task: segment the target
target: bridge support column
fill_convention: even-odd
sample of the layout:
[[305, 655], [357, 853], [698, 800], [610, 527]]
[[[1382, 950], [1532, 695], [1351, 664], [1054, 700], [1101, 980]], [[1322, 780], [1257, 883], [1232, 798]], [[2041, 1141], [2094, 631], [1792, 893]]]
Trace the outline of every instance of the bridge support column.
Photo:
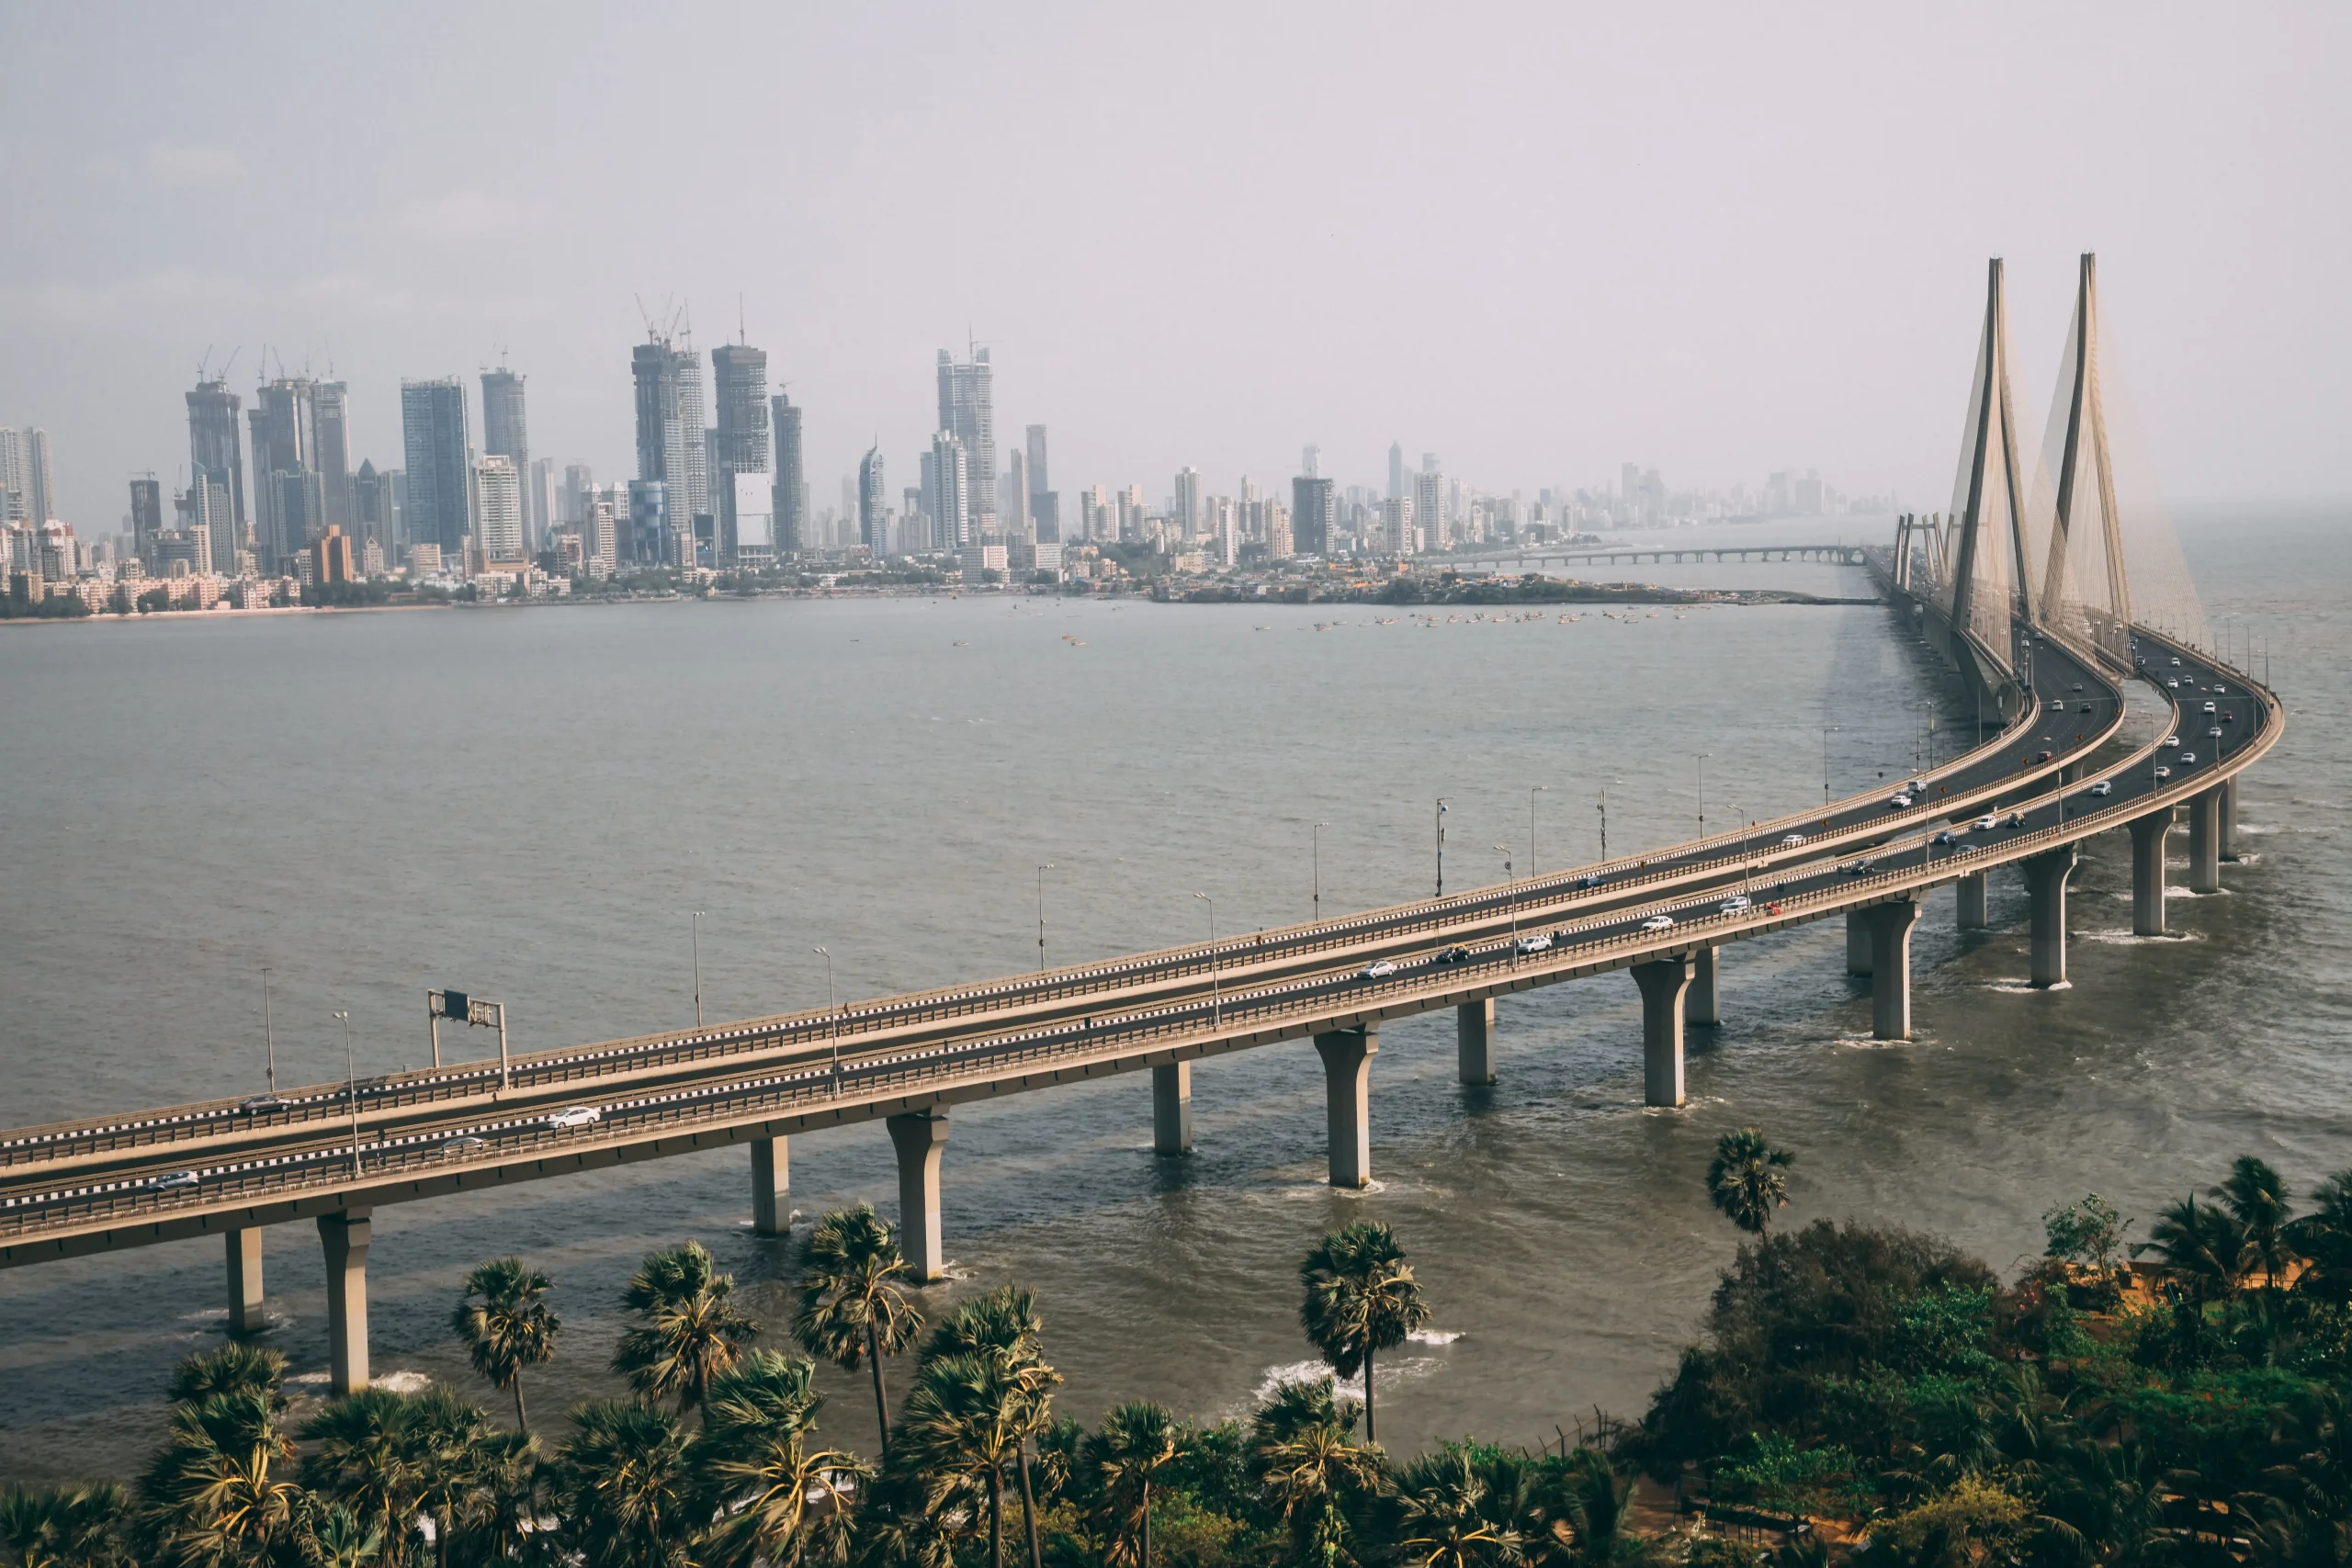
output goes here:
[[1161, 1156], [1189, 1155], [1193, 1146], [1191, 1062], [1181, 1062], [1152, 1067], [1155, 1154]]
[[1329, 1181], [1335, 1187], [1360, 1189], [1370, 1184], [1368, 1100], [1370, 1059], [1378, 1050], [1376, 1027], [1367, 1027], [1318, 1033], [1313, 1039], [1325, 1068], [1327, 1080]]
[[261, 1333], [266, 1326], [262, 1241], [262, 1231], [258, 1226], [225, 1232], [228, 1297], [228, 1332], [234, 1337]]
[[1869, 928], [1863, 911], [1852, 910], [1847, 914], [1847, 960], [1849, 974], [1854, 976], [1869, 976], [1871, 972], [1871, 953]]
[[1985, 874], [1979, 872], [1963, 875], [1955, 885], [1957, 907], [1957, 927], [1962, 930], [1981, 930], [1989, 927], [1988, 886]]
[[2045, 987], [2064, 983], [2066, 978], [2066, 886], [2076, 863], [2076, 850], [2070, 843], [2027, 859], [2021, 863], [2030, 897], [2030, 983]]
[[372, 1231], [371, 1210], [358, 1209], [322, 1214], [316, 1218], [325, 1257], [330, 1348], [330, 1395], [345, 1398], [368, 1388], [369, 1382], [366, 1266]]
[[2238, 858], [2234, 843], [2238, 778], [2234, 774], [2220, 785], [2221, 795], [2219, 811], [2219, 849], [2221, 861], [2235, 862]]
[[949, 1117], [944, 1109], [890, 1116], [886, 1122], [898, 1156], [900, 1201], [900, 1242], [903, 1254], [915, 1279], [927, 1284], [944, 1277], [944, 1258], [942, 1240], [940, 1172], [943, 1150], [950, 1131]]
[[1457, 1007], [1458, 1080], [1466, 1085], [1491, 1085], [1497, 1081], [1495, 1037], [1496, 1008], [1492, 998], [1461, 1004]]
[[2135, 818], [2128, 824], [2132, 842], [2132, 905], [2134, 935], [2145, 937], [2166, 935], [2165, 852], [2173, 817], [2172, 807], [2167, 807]]
[[2221, 891], [2220, 861], [2221, 790], [2218, 785], [2191, 797], [2188, 803], [2190, 847], [2190, 890], [2199, 894], [2212, 894]]
[[752, 1140], [751, 1146], [753, 1233], [761, 1236], [780, 1236], [789, 1233], [789, 1163], [788, 1140], [783, 1137]]
[[1694, 975], [1694, 964], [1688, 953], [1632, 965], [1631, 972], [1642, 996], [1644, 1007], [1645, 1103], [1651, 1106], [1679, 1107], [1685, 1102], [1684, 999]]
[[1917, 901], [1906, 898], [1870, 907], [1865, 912], [1872, 944], [1873, 1039], [1905, 1040], [1910, 1038], [1910, 986], [1909, 964], [1911, 933], [1921, 914]]
[[1693, 981], [1685, 999], [1684, 1015], [1686, 1025], [1713, 1027], [1721, 1023], [1718, 985], [1718, 947], [1699, 948], [1692, 955]]

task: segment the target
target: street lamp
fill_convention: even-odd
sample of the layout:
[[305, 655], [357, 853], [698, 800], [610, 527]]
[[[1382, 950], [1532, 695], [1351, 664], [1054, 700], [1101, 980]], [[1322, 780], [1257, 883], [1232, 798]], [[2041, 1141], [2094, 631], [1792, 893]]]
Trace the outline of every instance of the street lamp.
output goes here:
[[1534, 797], [1537, 794], [1548, 792], [1548, 786], [1540, 785], [1531, 786], [1529, 802], [1530, 852], [1531, 876], [1538, 874], [1540, 864], [1536, 851]]
[[1605, 863], [1608, 858], [1606, 819], [1607, 801], [1605, 785], [1600, 790], [1597, 808], [1600, 815], [1600, 859]]
[[332, 1015], [343, 1022], [346, 1051], [346, 1083], [354, 1141], [352, 1154], [354, 1178], [361, 1176], [361, 1139], [359, 1116], [356, 1088], [356, 1067], [351, 1039], [350, 1016], [348, 1010], [337, 1010]]
[[704, 911], [693, 911], [691, 919], [694, 962], [694, 998], [697, 1029], [702, 1029], [704, 1021], [699, 982], [699, 958], [698, 931], [699, 922]]
[[1839, 727], [1830, 726], [1822, 728], [1824, 793], [1826, 805], [1830, 795], [1829, 750], [1828, 736], [1838, 731]]
[[1037, 882], [1037, 914], [1038, 925], [1039, 973], [1043, 974], [1046, 967], [1046, 924], [1043, 903], [1043, 878], [1046, 872], [1056, 868], [1052, 862], [1039, 865], [1036, 869]]
[[1204, 893], [1196, 892], [1192, 895], [1208, 907], [1209, 939], [1212, 979], [1213, 1027], [1221, 1027], [1221, 990], [1219, 981], [1218, 956], [1216, 946], [1214, 899]]
[[1436, 852], [1436, 896], [1442, 898], [1443, 884], [1443, 859], [1445, 836], [1444, 818], [1447, 813], [1449, 797], [1440, 796], [1436, 798], [1435, 825]]
[[1705, 836], [1705, 820], [1703, 787], [1703, 765], [1710, 753], [1697, 753], [1697, 788], [1699, 837], [1702, 840]]
[[828, 987], [828, 1008], [831, 1020], [832, 1092], [837, 1098], [841, 1091], [841, 1082], [839, 1040], [839, 1014], [834, 997], [832, 957], [825, 946], [818, 946], [811, 949], [812, 953], [825, 957]]
[[[1516, 934], [1516, 919], [1517, 898], [1507, 895], [1510, 926], [1511, 952], [1510, 964], [1515, 969], [1518, 957], [1518, 942]], [[1508, 846], [1497, 842], [1492, 849], [1505, 856], [1503, 866], [1507, 885], [1513, 880], [1514, 871]]]
[[265, 1029], [267, 1060], [268, 1091], [272, 1098], [276, 1098], [274, 1034], [272, 1021], [270, 992], [270, 968], [265, 965], [261, 971], [264, 982], [265, 1002]]
[[1313, 863], [1313, 919], [1319, 923], [1319, 832], [1322, 828], [1329, 826], [1328, 822], [1316, 822], [1311, 828], [1311, 853]]

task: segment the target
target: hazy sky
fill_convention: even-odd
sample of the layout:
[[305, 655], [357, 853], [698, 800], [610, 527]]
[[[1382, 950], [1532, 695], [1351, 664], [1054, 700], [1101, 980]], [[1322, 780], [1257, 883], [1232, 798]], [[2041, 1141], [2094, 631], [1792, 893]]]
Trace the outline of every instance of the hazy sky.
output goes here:
[[807, 412], [808, 480], [819, 506], [877, 432], [899, 489], [934, 422], [933, 356], [975, 333], [995, 354], [1001, 453], [1026, 422], [1050, 425], [1056, 487], [1140, 481], [1155, 502], [1188, 462], [1216, 492], [1290, 474], [1309, 441], [1341, 483], [1380, 481], [1390, 438], [1490, 489], [1603, 482], [1634, 460], [1683, 487], [1815, 466], [1836, 485], [1939, 507], [1951, 483], [1988, 254], [2008, 258], [2021, 391], [2040, 430], [2082, 249], [2099, 252], [2105, 312], [2175, 498], [2352, 492], [2352, 306], [2346, 302], [2352, 10], [2311, 6], [107, 6], [0, 1], [0, 423], [51, 431], [67, 520], [112, 532], [132, 472], [186, 468], [184, 393], [207, 346], [250, 398], [263, 350], [351, 383], [356, 457], [399, 462], [398, 379], [475, 372], [504, 354], [528, 378], [533, 455], [633, 472], [629, 356], [643, 301], [686, 300], [706, 349], [745, 323]]

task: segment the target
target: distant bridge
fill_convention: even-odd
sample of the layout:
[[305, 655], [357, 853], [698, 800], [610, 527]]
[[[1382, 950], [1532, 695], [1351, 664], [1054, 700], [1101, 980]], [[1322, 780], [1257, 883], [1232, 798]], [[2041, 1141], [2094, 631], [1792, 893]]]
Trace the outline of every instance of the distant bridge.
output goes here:
[[1490, 560], [1499, 565], [1507, 561], [1522, 567], [1580, 564], [1657, 563], [1691, 561], [1805, 561], [1860, 567], [1868, 563], [1866, 547], [1856, 543], [1723, 546], [1657, 545], [1600, 547], [1573, 550], [1540, 549], [1478, 555], [1472, 565]]

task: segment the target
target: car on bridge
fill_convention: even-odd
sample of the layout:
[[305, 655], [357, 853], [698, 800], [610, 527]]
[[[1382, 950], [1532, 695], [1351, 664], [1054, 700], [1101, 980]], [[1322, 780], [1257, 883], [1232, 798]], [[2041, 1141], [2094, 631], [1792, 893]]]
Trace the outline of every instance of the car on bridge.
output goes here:
[[1392, 976], [1397, 973], [1397, 966], [1392, 960], [1376, 960], [1362, 967], [1360, 977], [1363, 979], [1380, 979]]
[[2184, 750], [2179, 756], [2177, 760], [2180, 764], [2185, 767], [2195, 763], [2197, 760], [2196, 753]]
[[1551, 934], [1539, 932], [1519, 938], [1515, 944], [1515, 951], [1523, 955], [1535, 953], [1550, 949], [1554, 944], [1554, 938]]
[[2048, 705], [2051, 711], [2064, 711], [2065, 705], [2064, 699], [2052, 699]]
[[1988, 814], [1978, 818], [1972, 826], [1973, 830], [1982, 831], [1991, 830], [1998, 826], [1998, 818], [1996, 815]]
[[2165, 766], [2159, 766], [2154, 771], [2154, 777], [2160, 781], [2172, 777], [2172, 768]]
[[239, 1112], [248, 1114], [261, 1114], [285, 1108], [291, 1102], [273, 1092], [250, 1096], [240, 1101], [236, 1108]]
[[1433, 956], [1432, 963], [1441, 965], [1452, 965], [1468, 963], [1472, 957], [1470, 952], [1465, 946], [1454, 945], [1442, 949]]
[[2161, 744], [2167, 748], [2177, 748], [2180, 743], [2177, 734], [2167, 735]]
[[1952, 830], [1948, 829], [1938, 832], [1932, 839], [1931, 842], [1935, 847], [1949, 848], [1959, 842], [1960, 835]]
[[2091, 785], [2088, 794], [2095, 797], [2106, 797], [2112, 795], [2113, 788], [2111, 781], [2101, 780]]
[[198, 1173], [193, 1170], [181, 1170], [153, 1177], [144, 1184], [153, 1190], [180, 1190], [195, 1189], [199, 1185]]
[[1874, 868], [1876, 863], [1868, 857], [1858, 859], [1844, 865], [1840, 869], [1844, 874], [1858, 876], [1869, 874]]
[[2203, 704], [2202, 711], [2209, 715], [2214, 714], [2219, 710], [2215, 702], [2208, 701]]
[[1887, 804], [1890, 809], [1907, 809], [1914, 805], [1914, 797], [1908, 793], [1899, 793], [1890, 798]]
[[1677, 923], [1671, 915], [1658, 914], [1643, 921], [1640, 930], [1645, 932], [1660, 931], [1670, 929]]
[[1784, 836], [1780, 841], [1781, 847], [1796, 847], [1804, 845], [1807, 840], [1804, 834], [1792, 832]]
[[586, 1106], [574, 1106], [548, 1115], [543, 1120], [543, 1125], [549, 1130], [561, 1130], [594, 1125], [601, 1122], [602, 1114], [598, 1108]]
[[2022, 811], [2013, 811], [2001, 825], [2004, 829], [2022, 829], [2026, 825], [2026, 820]]
[[1746, 895], [1734, 895], [1718, 905], [1719, 912], [1725, 914], [1736, 914], [1747, 911], [1752, 907], [1751, 901]]
[[445, 1140], [438, 1146], [438, 1151], [445, 1156], [455, 1156], [478, 1153], [489, 1147], [488, 1141], [479, 1136], [470, 1134], [463, 1134]]

